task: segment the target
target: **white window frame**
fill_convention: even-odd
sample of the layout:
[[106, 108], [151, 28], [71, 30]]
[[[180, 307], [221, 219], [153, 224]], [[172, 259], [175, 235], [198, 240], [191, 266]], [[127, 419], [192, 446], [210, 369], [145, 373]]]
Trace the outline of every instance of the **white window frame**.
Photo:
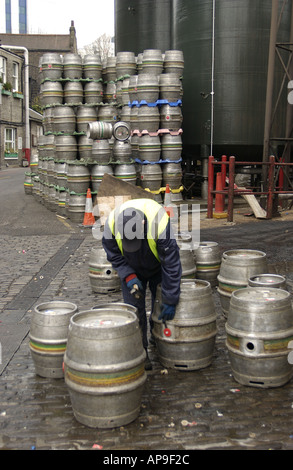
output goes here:
[[7, 67], [7, 59], [4, 57], [0, 56], [0, 76], [2, 79], [3, 83], [6, 83]]
[[17, 62], [13, 62], [13, 91], [18, 92], [19, 90], [19, 64]]
[[[17, 153], [16, 142], [16, 128], [8, 127], [6, 129], [5, 127], [4, 140], [4, 145], [5, 153]], [[12, 134], [9, 137], [8, 133]]]

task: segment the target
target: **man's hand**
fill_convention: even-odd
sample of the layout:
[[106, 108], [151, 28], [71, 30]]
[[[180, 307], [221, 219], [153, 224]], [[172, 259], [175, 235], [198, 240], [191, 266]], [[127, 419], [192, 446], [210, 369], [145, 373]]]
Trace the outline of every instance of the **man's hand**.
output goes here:
[[159, 320], [162, 320], [163, 322], [173, 320], [175, 313], [176, 306], [174, 305], [169, 305], [164, 303], [164, 304], [161, 305], [161, 313], [159, 317]]
[[133, 295], [137, 298], [139, 298], [142, 296], [143, 288], [141, 281], [137, 278], [136, 274], [131, 274], [125, 278], [125, 280], [127, 287], [132, 295]]

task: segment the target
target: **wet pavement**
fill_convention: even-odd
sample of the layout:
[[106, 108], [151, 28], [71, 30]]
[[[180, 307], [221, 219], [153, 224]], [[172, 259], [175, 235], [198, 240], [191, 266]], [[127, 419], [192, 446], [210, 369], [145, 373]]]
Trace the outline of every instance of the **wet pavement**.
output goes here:
[[[60, 220], [56, 233], [48, 232], [33, 234], [34, 230], [29, 223], [29, 233], [16, 234], [11, 226], [12, 235], [1, 232], [0, 311], [0, 335], [1, 349], [0, 380], [0, 450], [83, 450], [100, 449], [113, 453], [120, 451], [133, 452], [139, 451], [192, 454], [195, 450], [293, 450], [293, 380], [281, 387], [266, 389], [244, 386], [236, 382], [233, 376], [226, 345], [225, 320], [221, 310], [218, 291], [213, 287], [213, 298], [217, 314], [217, 335], [211, 366], [196, 371], [167, 370], [160, 363], [155, 345], [150, 345], [149, 353], [153, 366], [152, 370], [148, 371], [138, 418], [130, 424], [115, 429], [95, 429], [82, 425], [75, 419], [67, 387], [63, 379], [42, 378], [36, 375], [29, 348], [29, 337], [30, 321], [33, 308], [40, 303], [55, 300], [74, 302], [80, 311], [91, 308], [101, 301], [112, 302], [122, 300], [120, 292], [109, 295], [93, 293], [90, 285], [88, 264], [91, 250], [97, 245], [90, 230], [68, 222], [66, 226]], [[250, 221], [233, 225], [218, 222], [204, 223], [201, 232], [201, 240], [217, 241], [222, 252], [232, 248], [248, 248], [264, 251], [267, 255], [270, 271], [287, 276], [289, 292], [293, 284], [293, 222], [284, 216], [270, 221]], [[33, 196], [26, 196], [26, 212], [36, 204]], [[41, 205], [38, 209], [46, 220], [47, 209]], [[55, 218], [56, 214], [48, 214], [48, 219]], [[24, 198], [22, 186], [18, 193]]]

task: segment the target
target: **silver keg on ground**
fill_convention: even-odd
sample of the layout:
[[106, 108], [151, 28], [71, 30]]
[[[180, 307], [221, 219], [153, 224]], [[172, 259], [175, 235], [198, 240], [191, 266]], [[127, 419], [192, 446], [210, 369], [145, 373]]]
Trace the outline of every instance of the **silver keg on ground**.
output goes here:
[[221, 256], [218, 243], [211, 241], [202, 241], [196, 249], [194, 249], [194, 254], [197, 271], [196, 272], [196, 278], [204, 280], [209, 281], [212, 287], [218, 284], [217, 276], [219, 275], [221, 263]]
[[159, 320], [161, 299], [161, 286], [158, 287], [153, 317], [154, 326], [152, 331], [156, 342], [159, 359], [163, 366], [184, 371], [201, 369], [211, 365], [217, 331], [216, 322], [216, 314], [212, 296], [212, 292], [210, 284], [206, 281], [198, 280], [182, 280], [180, 286], [181, 292], [179, 302], [176, 307], [176, 312], [173, 320], [167, 321], [165, 325]]
[[34, 308], [32, 316], [29, 335], [30, 339], [29, 346], [37, 375], [44, 377], [51, 377], [59, 378], [63, 377], [63, 359], [66, 348], [68, 335], [68, 330], [70, 319], [78, 310], [76, 305], [70, 302], [52, 301], [40, 304]]
[[229, 250], [223, 253], [221, 263], [220, 271], [218, 277], [218, 292], [220, 296], [221, 305], [224, 315], [227, 316], [229, 312], [230, 299], [233, 291], [236, 290], [247, 287], [249, 278], [257, 274], [267, 273], [268, 269], [266, 254], [262, 251], [246, 249], [236, 249], [234, 250]]
[[278, 288], [247, 287], [233, 292], [231, 297], [229, 314], [226, 326], [227, 338], [226, 343], [228, 350], [233, 375], [236, 381], [244, 385], [261, 388], [278, 387], [284, 385], [292, 378], [293, 368], [288, 362], [288, 344], [293, 334], [293, 315], [291, 301], [289, 292]]
[[120, 291], [121, 287], [120, 279], [117, 273], [107, 259], [106, 253], [101, 243], [98, 243], [97, 248], [92, 248], [89, 261], [89, 276], [91, 288], [94, 293], [107, 294], [114, 292]]
[[253, 276], [249, 279], [248, 284], [251, 287], [267, 287], [280, 288], [286, 290], [286, 278], [280, 275], [274, 274], [269, 274], [263, 273], [265, 274], [261, 274]]
[[179, 247], [179, 252], [182, 269], [182, 280], [189, 279], [194, 279], [196, 276], [196, 266], [193, 253], [192, 238], [191, 234], [184, 233], [180, 233], [177, 237], [177, 243]]
[[136, 419], [140, 413], [141, 399], [146, 379], [146, 375], [144, 367], [145, 355], [137, 315], [131, 310], [113, 303], [108, 306], [82, 312], [73, 316], [70, 322], [67, 347], [64, 359], [65, 382], [68, 387], [75, 419], [85, 425], [96, 428], [112, 428], [128, 424]]

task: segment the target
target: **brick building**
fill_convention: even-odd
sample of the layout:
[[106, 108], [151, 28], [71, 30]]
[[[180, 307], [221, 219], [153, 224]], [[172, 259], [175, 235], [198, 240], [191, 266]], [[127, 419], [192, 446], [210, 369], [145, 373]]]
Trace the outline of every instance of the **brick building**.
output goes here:
[[[39, 106], [39, 93], [40, 89], [39, 76], [39, 66], [40, 58], [47, 52], [56, 52], [63, 54], [70, 52], [77, 53], [77, 44], [75, 27], [72, 21], [68, 35], [31, 34], [0, 34], [0, 76], [2, 79], [2, 88], [0, 106], [0, 166], [6, 164], [21, 164], [24, 157], [25, 139], [25, 103], [24, 94], [25, 90], [24, 83], [25, 70], [24, 51], [15, 49], [16, 45], [27, 49], [28, 53], [29, 85], [29, 101], [30, 141], [30, 153], [35, 154], [37, 142], [36, 138], [42, 131], [41, 121], [42, 121], [41, 109]], [[6, 48], [13, 45], [13, 49]]]

